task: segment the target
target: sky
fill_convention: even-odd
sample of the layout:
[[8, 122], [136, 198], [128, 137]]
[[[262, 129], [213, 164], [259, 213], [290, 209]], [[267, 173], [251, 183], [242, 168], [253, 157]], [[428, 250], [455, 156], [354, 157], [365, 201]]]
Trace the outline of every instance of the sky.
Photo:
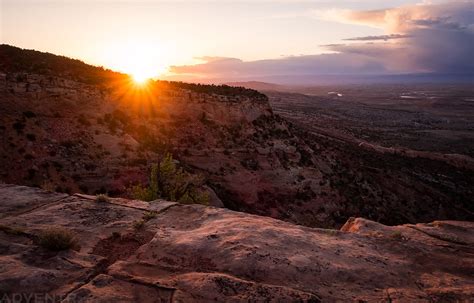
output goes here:
[[139, 0], [135, 1], [99, 0], [0, 0], [0, 37], [1, 43], [58, 54], [80, 59], [88, 63], [132, 74], [173, 79], [220, 79], [233, 80], [280, 75], [290, 75], [389, 74], [431, 72], [436, 73], [472, 73], [474, 69], [472, 57], [474, 50], [474, 0], [447, 1], [397, 0], [358, 0], [327, 1], [269, 0], [239, 1], [234, 0], [206, 1], [202, 0], [184, 1]]

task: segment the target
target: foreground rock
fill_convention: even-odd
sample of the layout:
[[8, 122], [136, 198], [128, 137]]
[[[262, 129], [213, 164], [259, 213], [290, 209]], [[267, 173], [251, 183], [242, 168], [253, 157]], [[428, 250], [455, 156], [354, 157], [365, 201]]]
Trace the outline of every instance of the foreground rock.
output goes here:
[[[273, 219], [220, 209], [195, 205], [184, 205], [163, 201], [148, 203], [119, 199], [97, 202], [93, 196], [55, 194], [31, 188], [0, 184], [0, 293], [3, 300], [22, 297], [24, 301], [31, 295], [42, 296], [65, 302], [206, 302], [210, 301], [229, 302], [331, 302], [335, 301], [378, 302], [468, 302], [474, 295], [474, 222], [443, 221], [423, 224], [390, 227], [362, 219], [350, 219], [340, 231], [308, 228]], [[54, 253], [37, 246], [35, 235], [51, 226], [68, 228], [76, 233], [80, 248]]]

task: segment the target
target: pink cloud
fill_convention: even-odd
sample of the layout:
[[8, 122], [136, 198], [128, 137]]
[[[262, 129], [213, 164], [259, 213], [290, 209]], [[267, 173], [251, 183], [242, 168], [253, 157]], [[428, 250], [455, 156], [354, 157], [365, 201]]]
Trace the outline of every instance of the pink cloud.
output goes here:
[[381, 28], [387, 33], [383, 36], [348, 38], [344, 44], [327, 45], [326, 49], [337, 53], [320, 55], [298, 56], [245, 62], [236, 58], [206, 57], [202, 58], [205, 62], [201, 64], [184, 66], [172, 66], [171, 73], [193, 77], [231, 79], [240, 77], [255, 78], [279, 75], [295, 76], [326, 75], [330, 74], [353, 75], [430, 72], [435, 73], [474, 73], [474, 61], [471, 56], [474, 52], [474, 6], [472, 1], [460, 1], [433, 5], [429, 4], [406, 6], [382, 10], [364, 11], [331, 10], [314, 12], [314, 16], [328, 20], [353, 24], [361, 24]]

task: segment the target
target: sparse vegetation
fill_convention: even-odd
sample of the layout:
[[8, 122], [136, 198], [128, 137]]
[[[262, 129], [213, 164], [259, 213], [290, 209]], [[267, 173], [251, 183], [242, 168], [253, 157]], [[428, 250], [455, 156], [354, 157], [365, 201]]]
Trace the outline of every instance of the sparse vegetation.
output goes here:
[[252, 158], [248, 158], [241, 161], [241, 165], [246, 168], [246, 169], [255, 171], [259, 169], [260, 168], [259, 164], [257, 160]]
[[[17, 47], [6, 45], [0, 45], [0, 60], [2, 63], [2, 70], [5, 72], [24, 72], [41, 74], [46, 75], [51, 75], [50, 82], [54, 81], [55, 77], [62, 76], [66, 76], [74, 80], [90, 84], [100, 84], [112, 80], [127, 77], [125, 75], [102, 68], [86, 64], [82, 61], [61, 56], [57, 56], [52, 54], [31, 50], [22, 49]], [[18, 75], [17, 81], [26, 81], [25, 75]]]
[[135, 230], [139, 230], [144, 228], [145, 222], [145, 220], [141, 219], [142, 220], [137, 220], [133, 222], [133, 227]]
[[49, 250], [54, 251], [60, 251], [70, 249], [74, 249], [78, 247], [78, 244], [74, 234], [70, 231], [66, 229], [57, 227], [53, 227], [45, 230], [40, 233], [38, 237], [38, 244], [42, 247]]
[[41, 189], [51, 192], [53, 192], [55, 188], [55, 185], [49, 180], [45, 180], [41, 183], [40, 187]]
[[143, 220], [148, 221], [153, 219], [156, 218], [157, 214], [155, 211], [148, 211], [150, 212], [146, 212], [143, 216]]
[[193, 175], [184, 171], [182, 168], [177, 167], [171, 155], [172, 154], [166, 154], [161, 161], [157, 164], [152, 165], [149, 182], [148, 186], [139, 185], [133, 186], [130, 189], [131, 196], [136, 199], [147, 201], [152, 201], [160, 198], [165, 200], [176, 201], [182, 203], [188, 203], [209, 204], [209, 199], [208, 194], [200, 188], [204, 185], [204, 179], [200, 176]]
[[84, 126], [91, 126], [91, 122], [82, 114], [77, 118], [78, 123], [79, 123]]
[[98, 194], [97, 196], [96, 194], [96, 198], [95, 201], [99, 203], [102, 203], [109, 202], [109, 197], [105, 194]]
[[215, 85], [197, 84], [180, 82], [160, 81], [156, 81], [156, 83], [159, 87], [170, 88], [179, 88], [189, 90], [198, 93], [209, 94], [213, 94], [232, 97], [239, 96], [243, 96], [255, 99], [256, 100], [268, 100], [267, 96], [255, 90], [242, 87], [236, 87], [225, 85]]
[[202, 113], [199, 117], [199, 119], [202, 124], [207, 126], [216, 128], [217, 126], [215, 122], [209, 119], [206, 113], [207, 112], [202, 112]]
[[4, 225], [0, 225], [0, 231], [2, 231], [7, 234], [12, 235], [16, 235], [16, 236], [20, 235], [24, 235], [25, 233], [25, 232], [22, 228], [6, 226]]
[[390, 237], [395, 240], [403, 240], [404, 238], [401, 232], [400, 231], [396, 231], [392, 233]]

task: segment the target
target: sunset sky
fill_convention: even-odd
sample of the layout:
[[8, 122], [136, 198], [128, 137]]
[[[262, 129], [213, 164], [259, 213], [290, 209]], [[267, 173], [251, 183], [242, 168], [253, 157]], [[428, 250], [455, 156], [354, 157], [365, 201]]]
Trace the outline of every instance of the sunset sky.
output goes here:
[[68, 0], [45, 1], [41, 0], [0, 0], [1, 43], [74, 57], [90, 63], [129, 73], [140, 71], [150, 77], [163, 76], [237, 79], [242, 76], [329, 74], [381, 74], [419, 72], [470, 72], [474, 70], [472, 56], [474, 52], [474, 1], [359, 0], [343, 1], [229, 1], [170, 1], [148, 0], [139, 1], [93, 0], [76, 1]]

